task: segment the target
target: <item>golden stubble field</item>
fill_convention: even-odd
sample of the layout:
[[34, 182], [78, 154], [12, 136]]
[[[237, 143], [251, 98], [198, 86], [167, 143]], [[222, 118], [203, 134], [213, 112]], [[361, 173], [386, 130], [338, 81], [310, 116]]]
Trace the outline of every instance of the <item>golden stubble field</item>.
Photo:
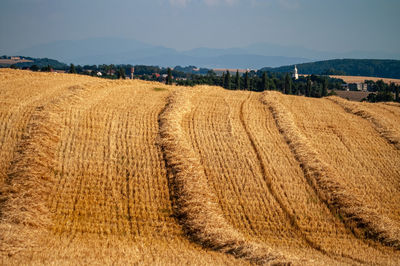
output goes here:
[[0, 256], [2, 264], [174, 264], [217, 265], [236, 264], [355, 265], [359, 264], [400, 265], [400, 105], [356, 103], [333, 97], [318, 99], [283, 95], [277, 92], [226, 91], [218, 87], [200, 86], [192, 88], [178, 87], [134, 80], [113, 81], [76, 75], [32, 72], [0, 69]]
[[341, 79], [347, 83], [363, 83], [368, 80], [371, 80], [375, 82], [379, 80], [381, 80], [388, 84], [393, 83], [397, 85], [400, 85], [400, 79], [382, 78], [378, 77], [374, 77], [356, 76], [350, 76], [334, 75], [330, 75], [331, 78], [336, 78]]

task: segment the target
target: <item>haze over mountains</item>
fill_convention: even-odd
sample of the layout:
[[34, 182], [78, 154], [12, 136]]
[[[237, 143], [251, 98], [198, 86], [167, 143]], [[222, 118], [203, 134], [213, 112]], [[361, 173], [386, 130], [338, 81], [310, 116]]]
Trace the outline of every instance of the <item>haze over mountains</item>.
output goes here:
[[68, 40], [56, 41], [30, 47], [19, 51], [15, 53], [16, 55], [53, 58], [66, 63], [83, 64], [137, 64], [167, 66], [174, 66], [179, 65], [183, 66], [192, 65], [209, 68], [245, 68], [258, 69], [264, 67], [275, 67], [336, 58], [377, 58], [400, 59], [400, 55], [381, 52], [370, 52], [356, 51], [345, 53], [340, 53], [317, 51], [297, 46], [285, 46], [263, 43], [252, 44], [244, 47], [223, 49], [209, 48], [200, 48], [184, 51], [178, 51], [174, 49], [161, 46], [156, 46], [132, 39], [112, 38], [92, 38], [83, 40]]

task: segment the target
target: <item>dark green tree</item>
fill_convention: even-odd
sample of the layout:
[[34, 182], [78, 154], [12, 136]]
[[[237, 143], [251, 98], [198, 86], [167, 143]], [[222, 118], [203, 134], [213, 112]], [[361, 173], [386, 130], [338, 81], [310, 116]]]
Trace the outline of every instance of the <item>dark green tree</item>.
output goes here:
[[125, 79], [126, 77], [125, 73], [125, 69], [121, 67], [118, 69], [118, 78], [121, 79]]
[[252, 77], [250, 78], [251, 90], [257, 90], [257, 81], [256, 77]]
[[266, 72], [263, 72], [261, 86], [263, 90], [269, 90], [269, 82], [268, 77]]
[[109, 68], [110, 70], [109, 76], [110, 74], [110, 76], [113, 75], [113, 71], [115, 67], [114, 64], [110, 64]]
[[300, 95], [299, 85], [295, 83], [294, 85], [293, 83], [293, 94], [296, 95]]
[[286, 73], [284, 85], [284, 93], [287, 94], [292, 94], [292, 81], [290, 76], [289, 73]]
[[46, 65], [48, 66], [43, 66], [41, 69], [42, 72], [51, 72], [52, 68], [50, 65]]
[[244, 88], [245, 90], [249, 90], [250, 88], [250, 83], [249, 78], [248, 71], [245, 72], [244, 83]]
[[397, 85], [395, 89], [395, 98], [396, 102], [400, 102], [399, 95], [400, 85]]
[[377, 91], [380, 92], [386, 92], [387, 90], [387, 85], [382, 81], [384, 80], [378, 80], [376, 83]]
[[30, 69], [32, 71], [36, 71], [34, 72], [39, 71], [40, 68], [38, 68], [40, 67], [35, 64], [31, 66]]
[[69, 73], [71, 73], [75, 74], [76, 72], [75, 65], [74, 64], [70, 64]]
[[310, 97], [311, 95], [312, 86], [312, 82], [308, 77], [307, 79], [307, 83], [305, 92], [305, 96]]
[[224, 87], [229, 90], [231, 89], [231, 76], [229, 71], [227, 71], [225, 77], [225, 82], [224, 86], [225, 85]]
[[172, 85], [172, 72], [171, 68], [168, 68], [167, 71], [167, 75], [166, 84], [168, 85]]
[[270, 79], [269, 86], [270, 90], [276, 90], [277, 86], [277, 80], [275, 76], [274, 76]]
[[236, 90], [240, 90], [240, 81], [241, 83], [240, 79], [241, 81], [239, 74], [238, 69], [236, 73], [236, 79], [235, 77], [236, 83]]
[[311, 95], [309, 96], [319, 98], [321, 97], [321, 91], [322, 89], [319, 83], [315, 82], [316, 83], [313, 83], [311, 90]]
[[323, 78], [322, 87], [321, 96], [324, 97], [328, 95], [328, 80], [325, 76], [325, 78]]

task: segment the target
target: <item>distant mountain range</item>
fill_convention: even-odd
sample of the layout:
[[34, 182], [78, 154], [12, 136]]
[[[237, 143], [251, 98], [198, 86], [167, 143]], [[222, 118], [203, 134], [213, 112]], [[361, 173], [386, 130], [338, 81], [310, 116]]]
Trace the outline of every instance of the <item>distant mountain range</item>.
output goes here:
[[[161, 46], [150, 45], [136, 40], [116, 38], [91, 38], [91, 39], [71, 41], [57, 41], [31, 47], [17, 52], [18, 55], [44, 58], [53, 58], [66, 63], [83, 64], [130, 64], [157, 65], [163, 67], [167, 67], [194, 65], [205, 68], [223, 68], [258, 69], [264, 67], [277, 67], [285, 65], [299, 64], [324, 59], [350, 57], [357, 58], [379, 58], [378, 54], [386, 58], [400, 59], [400, 55], [365, 52], [356, 52], [345, 54], [337, 54], [333, 53], [316, 51], [295, 46], [284, 46], [261, 43], [239, 48], [220, 49], [208, 48], [199, 48], [186, 51], [179, 51]], [[350, 56], [353, 54], [357, 56]]]

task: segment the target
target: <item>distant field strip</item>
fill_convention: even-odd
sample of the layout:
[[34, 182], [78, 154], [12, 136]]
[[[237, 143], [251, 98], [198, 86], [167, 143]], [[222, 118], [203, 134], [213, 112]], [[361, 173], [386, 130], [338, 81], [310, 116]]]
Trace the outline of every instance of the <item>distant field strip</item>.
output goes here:
[[396, 224], [390, 219], [379, 214], [349, 193], [336, 179], [333, 169], [319, 158], [318, 154], [310, 144], [306, 137], [299, 131], [290, 112], [280, 103], [281, 96], [277, 93], [270, 92], [265, 94], [264, 102], [270, 109], [273, 114], [279, 129], [285, 137], [288, 144], [298, 160], [301, 164], [304, 171], [310, 182], [314, 187], [322, 201], [326, 203], [333, 212], [341, 216], [348, 227], [361, 237], [368, 237], [379, 241], [386, 245], [400, 249], [400, 231]]
[[181, 125], [183, 117], [191, 110], [190, 93], [177, 93], [170, 96], [166, 108], [160, 116], [160, 129], [161, 143], [168, 166], [172, 168], [173, 179], [172, 184], [175, 194], [177, 207], [177, 211], [185, 228], [193, 238], [208, 247], [231, 254], [240, 258], [242, 257], [256, 263], [282, 263], [285, 261], [283, 257], [275, 252], [271, 249], [256, 243], [248, 241], [225, 221], [219, 207], [216, 203], [217, 199], [208, 189], [207, 179], [204, 174], [204, 170], [200, 162], [192, 148], [189, 140]]

